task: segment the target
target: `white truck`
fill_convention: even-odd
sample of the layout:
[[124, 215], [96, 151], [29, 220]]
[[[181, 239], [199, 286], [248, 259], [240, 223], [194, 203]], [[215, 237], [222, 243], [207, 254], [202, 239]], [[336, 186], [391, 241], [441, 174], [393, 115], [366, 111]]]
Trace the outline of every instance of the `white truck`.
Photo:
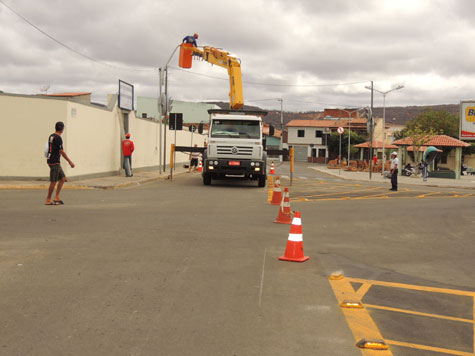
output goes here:
[[262, 118], [268, 113], [264, 111], [246, 111], [229, 109], [225, 110], [214, 109], [208, 111], [210, 115], [210, 124], [208, 140], [208, 144], [203, 153], [203, 170], [202, 175], [204, 185], [210, 185], [213, 179], [224, 179], [230, 177], [257, 180], [259, 188], [266, 186], [266, 174], [267, 154], [263, 145]]

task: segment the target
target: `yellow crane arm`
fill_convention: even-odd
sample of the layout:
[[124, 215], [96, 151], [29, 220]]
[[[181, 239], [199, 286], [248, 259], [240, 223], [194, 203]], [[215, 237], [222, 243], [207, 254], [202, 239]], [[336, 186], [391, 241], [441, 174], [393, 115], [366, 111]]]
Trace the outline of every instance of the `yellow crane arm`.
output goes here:
[[212, 64], [227, 68], [230, 85], [230, 91], [229, 96], [231, 109], [239, 109], [243, 107], [244, 103], [243, 97], [242, 78], [240, 61], [235, 57], [231, 56], [228, 52], [212, 47], [206, 46], [202, 49], [195, 47], [188, 47], [194, 57], [198, 57]]

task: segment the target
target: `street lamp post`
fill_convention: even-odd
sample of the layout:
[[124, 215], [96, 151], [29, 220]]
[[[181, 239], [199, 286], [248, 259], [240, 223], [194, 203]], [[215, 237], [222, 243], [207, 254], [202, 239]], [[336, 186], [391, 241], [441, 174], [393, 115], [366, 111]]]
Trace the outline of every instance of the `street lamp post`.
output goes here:
[[[163, 139], [163, 170], [165, 173], [166, 167], [166, 122], [166, 118], [169, 113], [169, 109], [170, 109], [169, 105], [168, 90], [168, 66], [173, 57], [180, 45], [178, 45], [173, 51], [171, 55], [166, 63], [163, 67], [159, 68], [159, 72], [161, 73], [160, 80], [160, 96], [159, 101], [160, 121], [162, 121], [162, 118], [165, 117], [165, 121]], [[162, 87], [165, 88], [162, 94]]]
[[405, 87], [402, 85], [398, 85], [398, 86], [391, 89], [387, 91], [381, 91], [367, 86], [364, 88], [378, 92], [383, 95], [383, 123], [382, 127], [383, 131], [382, 148], [382, 175], [384, 175], [385, 155], [385, 142], [386, 138], [385, 121], [385, 99], [387, 94], [391, 92], [397, 90], [402, 89]]
[[[281, 135], [280, 139], [279, 150], [282, 150], [283, 148], [283, 134], [284, 130], [283, 123], [283, 99], [281, 98], [276, 100], [280, 101], [281, 108], [280, 109], [281, 130]], [[281, 162], [283, 161], [283, 157], [281, 154], [279, 157], [279, 161]]]
[[347, 160], [349, 166], [350, 157], [351, 145], [351, 114], [355, 113], [353, 112], [358, 112], [359, 109], [351, 110], [351, 111], [349, 110], [341, 109], [341, 111], [347, 112], [349, 120], [348, 123], [348, 158]]

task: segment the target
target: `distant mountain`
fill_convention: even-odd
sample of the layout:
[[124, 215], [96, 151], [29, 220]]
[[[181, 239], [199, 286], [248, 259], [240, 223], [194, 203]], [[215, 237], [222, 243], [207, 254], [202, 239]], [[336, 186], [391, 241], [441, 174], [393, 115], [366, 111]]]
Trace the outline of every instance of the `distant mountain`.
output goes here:
[[[431, 109], [435, 111], [439, 111], [444, 110], [458, 116], [460, 111], [459, 104], [447, 104], [443, 105], [423, 106], [391, 107], [386, 107], [386, 122], [402, 125], [426, 110]], [[303, 112], [297, 113], [284, 111], [283, 116], [284, 125], [295, 119], [316, 119], [321, 118], [323, 112]], [[268, 115], [264, 118], [264, 122], [269, 123], [280, 129], [281, 121], [281, 113], [277, 110], [268, 110]], [[374, 117], [383, 117], [383, 107], [378, 107], [373, 110]], [[224, 109], [229, 108], [229, 103], [221, 102], [214, 102], [212, 103]], [[243, 110], [265, 110], [258, 107], [245, 105]]]

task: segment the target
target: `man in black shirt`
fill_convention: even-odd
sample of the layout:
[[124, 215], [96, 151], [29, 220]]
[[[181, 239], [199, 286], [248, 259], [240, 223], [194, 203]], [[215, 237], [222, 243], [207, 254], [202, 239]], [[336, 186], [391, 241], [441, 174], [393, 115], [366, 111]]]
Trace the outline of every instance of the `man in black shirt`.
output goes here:
[[[47, 163], [50, 168], [50, 185], [48, 190], [48, 194], [45, 205], [61, 205], [65, 203], [60, 198], [60, 193], [63, 185], [66, 180], [65, 175], [60, 165], [60, 157], [63, 156], [68, 162], [73, 169], [75, 167], [74, 163], [69, 158], [63, 148], [63, 142], [61, 136], [64, 130], [64, 122], [57, 122], [55, 126], [55, 132], [49, 136], [48, 143], [48, 150]], [[58, 183], [54, 200], [51, 200], [57, 181]]]

